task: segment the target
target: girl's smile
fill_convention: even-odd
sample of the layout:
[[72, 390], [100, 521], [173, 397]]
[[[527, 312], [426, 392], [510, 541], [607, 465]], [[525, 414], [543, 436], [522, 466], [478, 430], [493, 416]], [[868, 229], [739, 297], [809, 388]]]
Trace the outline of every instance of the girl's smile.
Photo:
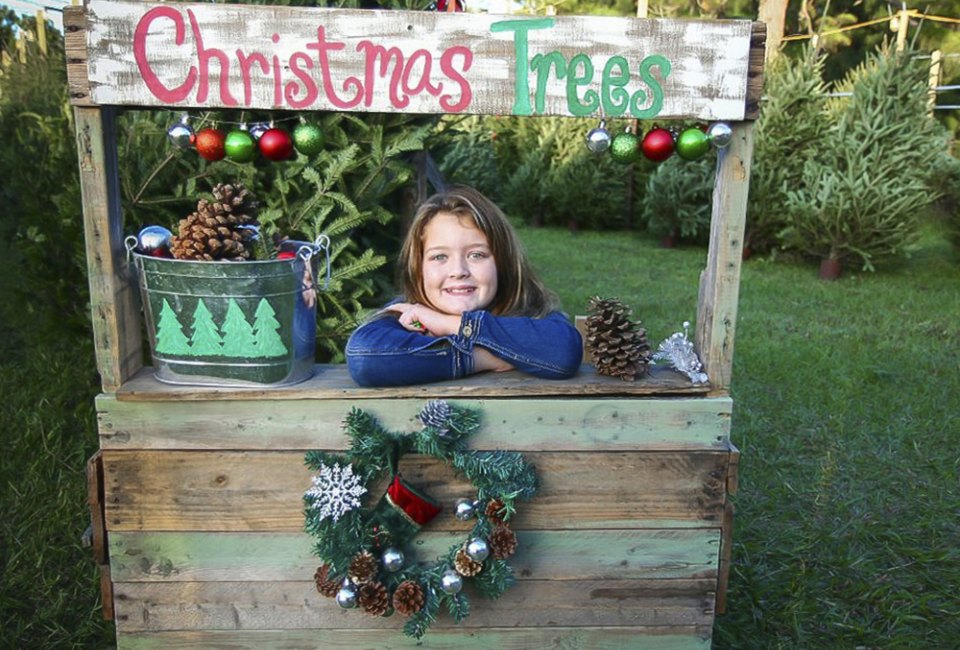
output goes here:
[[462, 217], [450, 212], [438, 212], [425, 227], [423, 244], [424, 256], [422, 261], [424, 294], [432, 306], [441, 312], [458, 315], [464, 312], [484, 309], [492, 303], [497, 291], [498, 282], [496, 265], [486, 237], [468, 217]]

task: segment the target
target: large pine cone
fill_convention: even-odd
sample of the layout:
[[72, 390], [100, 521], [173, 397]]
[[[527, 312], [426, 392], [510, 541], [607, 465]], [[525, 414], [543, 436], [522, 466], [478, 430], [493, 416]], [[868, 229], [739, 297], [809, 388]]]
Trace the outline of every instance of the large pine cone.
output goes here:
[[393, 605], [396, 611], [402, 615], [407, 616], [413, 615], [421, 610], [425, 602], [423, 590], [419, 583], [412, 580], [405, 580], [396, 589], [393, 596]]
[[341, 582], [337, 580], [330, 580], [329, 575], [330, 567], [326, 563], [318, 568], [314, 576], [317, 590], [322, 595], [328, 597], [335, 597], [341, 587]]
[[631, 310], [617, 299], [603, 299], [595, 297], [590, 299], [589, 306], [591, 314], [586, 320], [586, 342], [598, 374], [618, 377], [627, 381], [632, 381], [646, 373], [652, 356], [645, 329], [639, 323], [630, 320]]
[[488, 544], [492, 556], [496, 559], [503, 560], [513, 556], [516, 551], [517, 545], [517, 539], [515, 533], [509, 528], [505, 526], [497, 526], [488, 538]]
[[464, 549], [460, 549], [455, 555], [454, 564], [455, 571], [465, 577], [472, 577], [480, 573], [482, 569], [482, 563], [476, 561], [469, 557]]
[[374, 581], [360, 586], [358, 594], [358, 601], [361, 607], [368, 613], [375, 616], [380, 616], [386, 613], [390, 606], [390, 595], [385, 585], [379, 582]]
[[352, 559], [349, 567], [348, 574], [351, 580], [358, 584], [363, 584], [368, 582], [374, 578], [378, 569], [378, 562], [376, 557], [367, 550], [363, 550], [355, 555]]
[[242, 185], [219, 184], [213, 189], [214, 201], [202, 199], [197, 203], [197, 210], [179, 222], [178, 234], [171, 239], [171, 253], [176, 259], [213, 261], [217, 260], [230, 261], [249, 259], [256, 234], [256, 203], [252, 195]]

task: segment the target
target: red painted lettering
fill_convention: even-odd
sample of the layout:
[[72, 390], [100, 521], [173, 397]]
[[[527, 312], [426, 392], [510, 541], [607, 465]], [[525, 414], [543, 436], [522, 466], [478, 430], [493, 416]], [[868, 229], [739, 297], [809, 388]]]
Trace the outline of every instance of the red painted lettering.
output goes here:
[[[426, 50], [420, 49], [414, 52], [410, 57], [404, 69], [403, 88], [408, 95], [418, 94], [424, 90], [436, 97], [441, 91], [443, 86], [431, 84], [432, 64], [432, 55]], [[419, 59], [423, 58], [423, 62], [419, 80], [415, 86], [410, 86], [409, 82], [413, 75]]]
[[364, 105], [368, 107], [372, 105], [375, 82], [374, 78], [376, 61], [380, 58], [379, 75], [380, 79], [386, 77], [391, 60], [394, 62], [389, 91], [390, 103], [397, 108], [405, 108], [409, 103], [407, 96], [399, 97], [398, 90], [403, 69], [403, 53], [398, 47], [392, 47], [388, 49], [378, 45], [374, 45], [371, 41], [363, 40], [355, 47], [358, 52], [364, 52], [366, 62], [365, 71], [365, 88]]
[[244, 106], [250, 106], [252, 99], [252, 82], [250, 73], [251, 63], [257, 63], [264, 74], [269, 73], [269, 67], [266, 59], [262, 54], [258, 53], [245, 54], [242, 50], [238, 49], [236, 55], [240, 66], [244, 87]]
[[134, 55], [140, 73], [147, 87], [154, 96], [163, 102], [173, 104], [183, 101], [188, 96], [196, 82], [198, 73], [196, 67], [191, 66], [183, 84], [175, 88], [170, 89], [163, 85], [150, 66], [146, 50], [146, 40], [150, 30], [151, 23], [158, 18], [167, 18], [174, 22], [176, 29], [175, 44], [183, 45], [185, 38], [185, 25], [182, 17], [174, 8], [159, 6], [148, 11], [138, 22], [134, 35]]
[[318, 88], [312, 76], [305, 70], [301, 68], [298, 62], [302, 62], [307, 71], [313, 68], [312, 59], [306, 54], [302, 52], [295, 52], [290, 59], [290, 70], [300, 81], [304, 89], [303, 99], [297, 101], [298, 84], [293, 81], [287, 83], [284, 88], [284, 96], [291, 108], [304, 108], [310, 106], [318, 99]]
[[197, 54], [200, 66], [200, 79], [196, 99], [199, 104], [206, 101], [208, 91], [209, 75], [209, 62], [211, 58], [217, 58], [220, 66], [219, 84], [220, 90], [220, 101], [227, 106], [235, 106], [239, 104], [229, 91], [229, 59], [224, 51], [215, 48], [205, 49], [203, 43], [202, 36], [195, 15], [192, 10], [186, 9], [189, 17], [195, 40]]
[[352, 85], [357, 92], [352, 99], [342, 100], [336, 94], [329, 67], [328, 51], [337, 51], [345, 48], [345, 44], [336, 42], [327, 42], [325, 38], [325, 28], [321, 25], [317, 30], [317, 42], [306, 44], [307, 49], [317, 50], [317, 58], [322, 77], [323, 88], [328, 101], [338, 108], [347, 109], [356, 106], [362, 99], [363, 88], [359, 79], [351, 77], [344, 81], [343, 88], [346, 92]]
[[[473, 57], [472, 51], [464, 46], [454, 46], [445, 51], [441, 57], [440, 66], [444, 74], [452, 81], [460, 86], [460, 97], [458, 102], [453, 102], [453, 95], [447, 94], [441, 95], [439, 99], [440, 104], [445, 110], [455, 113], [463, 111], [472, 102], [472, 89], [469, 83], [461, 73], [466, 73], [472, 65]], [[459, 71], [453, 67], [455, 57], [462, 57], [463, 63]]]

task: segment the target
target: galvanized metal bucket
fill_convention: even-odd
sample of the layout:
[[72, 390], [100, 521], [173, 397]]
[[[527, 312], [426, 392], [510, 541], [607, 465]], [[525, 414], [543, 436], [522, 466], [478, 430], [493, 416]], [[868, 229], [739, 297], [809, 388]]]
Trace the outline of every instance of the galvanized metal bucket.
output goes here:
[[330, 280], [329, 239], [323, 234], [314, 243], [298, 242], [293, 258], [259, 261], [231, 262], [188, 261], [148, 256], [136, 252], [136, 237], [126, 238], [128, 259], [132, 259], [137, 270], [156, 379], [167, 383], [204, 386], [289, 385], [305, 380], [313, 375], [316, 331], [317, 262], [322, 251], [325, 258], [325, 290]]

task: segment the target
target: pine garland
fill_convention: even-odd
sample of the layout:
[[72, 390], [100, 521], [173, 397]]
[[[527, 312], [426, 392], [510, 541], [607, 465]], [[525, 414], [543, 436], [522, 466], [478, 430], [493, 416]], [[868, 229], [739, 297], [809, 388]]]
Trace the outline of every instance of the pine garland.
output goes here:
[[[306, 452], [305, 463], [312, 471], [330, 473], [330, 467], [338, 464], [343, 471], [335, 471], [334, 476], [344, 476], [344, 485], [331, 487], [333, 495], [314, 489], [304, 495], [305, 529], [315, 540], [314, 552], [326, 566], [329, 581], [347, 581], [343, 589], [361, 589], [349, 580], [351, 560], [366, 551], [378, 558], [387, 547], [401, 549], [412, 541], [416, 530], [402, 529], [377, 513], [384, 501], [377, 503], [368, 490], [362, 500], [341, 498], [346, 487], [358, 494], [357, 477], [364, 488], [395, 472], [398, 458], [407, 453], [419, 453], [448, 462], [458, 475], [470, 481], [476, 492], [475, 520], [466, 540], [488, 540], [496, 526], [507, 526], [516, 511], [516, 502], [529, 500], [536, 494], [537, 482], [535, 470], [519, 453], [500, 450], [479, 452], [468, 450], [469, 437], [480, 427], [481, 419], [478, 411], [450, 405], [442, 401], [432, 401], [425, 406], [419, 417], [424, 427], [415, 433], [388, 432], [370, 413], [352, 408], [343, 422], [343, 429], [351, 442], [348, 453]], [[421, 639], [442, 610], [459, 623], [470, 615], [471, 601], [463, 591], [448, 593], [443, 588], [444, 574], [455, 568], [457, 555], [465, 548], [465, 541], [453, 545], [432, 564], [409, 562], [392, 572], [379, 565], [371, 580], [383, 585], [390, 600], [401, 583], [413, 580], [423, 591], [423, 607], [411, 614], [404, 626], [404, 634]], [[498, 598], [516, 579], [506, 560], [494, 558], [492, 554], [482, 559], [471, 558], [482, 566], [478, 574], [461, 578], [474, 586], [477, 593], [486, 598]], [[492, 501], [500, 506], [489, 515], [486, 507]], [[335, 517], [320, 518], [320, 512], [336, 511]], [[380, 608], [368, 608], [368, 612], [376, 613]]]

